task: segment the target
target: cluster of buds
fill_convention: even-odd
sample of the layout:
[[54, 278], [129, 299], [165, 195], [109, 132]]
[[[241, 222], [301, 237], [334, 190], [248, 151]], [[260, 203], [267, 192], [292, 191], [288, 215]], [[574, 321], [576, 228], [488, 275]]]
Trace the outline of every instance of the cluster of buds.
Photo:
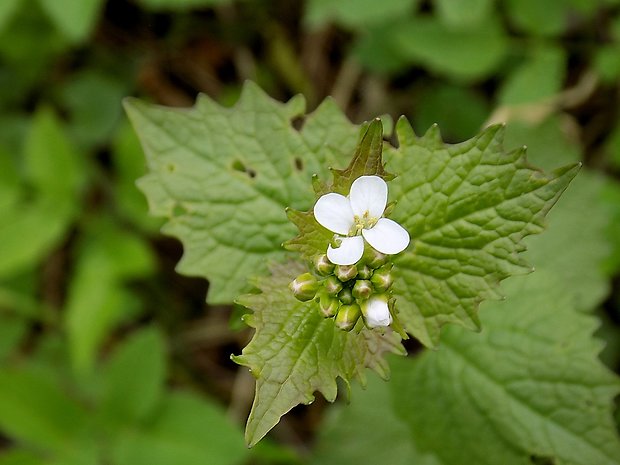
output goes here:
[[337, 327], [346, 331], [353, 329], [361, 317], [367, 327], [372, 328], [382, 326], [388, 326], [392, 322], [389, 291], [392, 284], [392, 277], [391, 272], [392, 264], [386, 255], [369, 248], [362, 259], [354, 265], [336, 265], [330, 262], [326, 255], [320, 255], [314, 262], [313, 273], [307, 272], [298, 276], [289, 286], [296, 298], [301, 301], [317, 300], [320, 313], [326, 318], [334, 318]]

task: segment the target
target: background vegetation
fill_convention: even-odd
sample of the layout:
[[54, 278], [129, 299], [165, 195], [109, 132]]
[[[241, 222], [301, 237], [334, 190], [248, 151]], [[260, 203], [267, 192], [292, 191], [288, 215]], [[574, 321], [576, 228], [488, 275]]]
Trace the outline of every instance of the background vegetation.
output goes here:
[[[272, 1], [250, 0], [2, 0], [0, 12], [0, 464], [90, 464], [173, 465], [259, 463], [368, 463], [380, 438], [389, 450], [390, 463], [410, 463], [417, 447], [402, 422], [381, 411], [385, 387], [378, 384], [363, 394], [356, 391], [351, 408], [326, 407], [321, 400], [286, 417], [265, 442], [250, 451], [243, 446], [242, 426], [253, 398], [253, 377], [229, 361], [250, 339], [237, 307], [208, 307], [204, 302], [209, 283], [174, 273], [182, 251], [177, 242], [158, 233], [162, 221], [148, 216], [146, 202], [133, 183], [146, 172], [143, 153], [121, 109], [121, 99], [129, 94], [170, 106], [189, 106], [200, 91], [226, 105], [235, 103], [244, 80], [251, 79], [280, 101], [303, 92], [311, 111], [329, 94], [356, 124], [378, 115], [407, 116], [420, 134], [437, 121], [445, 139], [454, 143], [472, 136], [490, 122], [507, 121], [507, 146], [528, 145], [532, 162], [549, 169], [581, 158], [586, 166], [567, 194], [566, 206], [538, 255], [555, 264], [567, 289], [574, 291], [577, 311], [594, 313], [601, 322], [595, 336], [606, 343], [600, 357], [613, 372], [620, 370], [620, 106], [620, 0], [342, 0]], [[360, 425], [367, 418], [381, 427], [382, 439]]]

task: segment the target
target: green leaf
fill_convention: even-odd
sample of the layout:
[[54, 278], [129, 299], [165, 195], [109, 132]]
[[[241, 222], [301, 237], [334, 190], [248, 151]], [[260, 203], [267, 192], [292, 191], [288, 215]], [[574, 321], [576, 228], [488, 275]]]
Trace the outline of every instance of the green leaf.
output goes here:
[[374, 175], [382, 177], [387, 181], [391, 180], [394, 176], [385, 171], [382, 158], [383, 138], [383, 123], [378, 117], [367, 125], [363, 125], [360, 131], [360, 139], [352, 158], [347, 168], [342, 170], [332, 170], [333, 178], [331, 185], [327, 188], [319, 190], [316, 194], [321, 195], [328, 192], [336, 192], [347, 196], [354, 180], [363, 175]]
[[608, 274], [612, 274], [617, 273], [620, 269], [620, 183], [616, 182], [611, 182], [606, 178], [606, 185], [603, 191], [602, 199], [611, 217], [606, 229], [606, 236], [611, 243], [612, 249], [606, 258], [604, 267]]
[[207, 463], [211, 465], [232, 465], [242, 463], [249, 453], [243, 445], [242, 432], [230, 422], [223, 411], [207, 401], [189, 393], [177, 392], [169, 395], [150, 424], [144, 430], [128, 431], [118, 437], [119, 442], [111, 450], [116, 465], [202, 465]]
[[[526, 259], [537, 262], [536, 270], [548, 270], [561, 280], [566, 293], [572, 296], [572, 306], [581, 311], [592, 311], [607, 297], [610, 289], [608, 272], [601, 266], [609, 256], [611, 251], [607, 230], [611, 221], [611, 215], [603, 199], [609, 180], [598, 174], [584, 170], [573, 182], [563, 196], [560, 204], [550, 213], [548, 230], [529, 245], [524, 255]], [[588, 215], [582, 215], [586, 210]]]
[[147, 276], [154, 267], [152, 253], [146, 244], [131, 234], [120, 229], [115, 225], [106, 220], [94, 222], [85, 236], [72, 280], [66, 305], [65, 324], [68, 334], [70, 351], [74, 369], [82, 375], [93, 369], [98, 348], [116, 324], [136, 314], [138, 303], [134, 295], [126, 290], [123, 285], [123, 280]]
[[62, 238], [70, 222], [70, 216], [59, 206], [58, 210], [53, 210], [54, 204], [49, 202], [33, 205], [24, 210], [20, 205], [3, 215], [3, 220], [0, 224], [0, 269], [0, 276], [6, 277], [28, 268], [36, 263], [52, 249]]
[[184, 254], [177, 270], [184, 274], [202, 276], [210, 280], [208, 302], [213, 303], [229, 303], [245, 289], [247, 277], [265, 272], [267, 262], [285, 258], [280, 244], [294, 235], [294, 226], [286, 219], [285, 206], [301, 210], [308, 209], [314, 201], [310, 180], [312, 174], [327, 175], [327, 167], [341, 165], [354, 149], [357, 129], [349, 123], [331, 100], [327, 100], [311, 115], [307, 117], [300, 132], [293, 128], [291, 120], [302, 115], [304, 104], [303, 99], [295, 98], [285, 104], [270, 99], [255, 84], [247, 83], [237, 104], [232, 108], [223, 108], [205, 96], [200, 97], [194, 109], [171, 109], [150, 105], [134, 100], [126, 101], [126, 108], [147, 155], [149, 174], [138, 182], [148, 199], [151, 213], [170, 218], [163, 231], [180, 239], [184, 246]]
[[13, 447], [0, 454], [0, 465], [47, 465], [50, 463], [38, 455], [35, 453], [24, 448]]
[[331, 408], [322, 422], [318, 432], [317, 442], [312, 454], [311, 465], [352, 465], [385, 463], [391, 465], [442, 465], [431, 455], [424, 455], [417, 451], [414, 442], [410, 440], [409, 426], [396, 414], [396, 410], [391, 407], [391, 393], [389, 383], [374, 377], [369, 377], [368, 385], [364, 388], [353, 386], [350, 405], [342, 405]]
[[505, 153], [502, 144], [503, 125], [486, 129], [478, 136], [463, 143], [452, 145], [444, 144], [436, 127], [432, 127], [422, 138], [416, 137], [407, 120], [401, 119], [397, 126], [399, 149], [386, 151], [386, 160], [392, 171], [402, 174], [390, 183], [391, 197], [399, 200], [391, 216], [408, 230], [412, 240], [408, 250], [396, 258], [395, 292], [401, 320], [407, 331], [429, 347], [438, 344], [441, 327], [447, 323], [458, 323], [470, 329], [479, 329], [477, 309], [481, 300], [499, 298], [497, 283], [512, 274], [525, 272], [529, 269], [519, 253], [524, 250], [523, 237], [541, 232], [544, 227], [544, 217], [579, 169], [578, 164], [562, 168], [548, 176], [526, 164], [524, 149]]
[[272, 441], [268, 439], [265, 439], [252, 448], [252, 463], [255, 463], [259, 465], [301, 465], [307, 462], [302, 459], [302, 454], [299, 449], [295, 449], [292, 445], [288, 445], [278, 442]]
[[613, 84], [620, 75], [620, 46], [617, 44], [604, 44], [595, 50], [594, 61], [594, 67], [605, 84]]
[[383, 335], [379, 332], [364, 328], [359, 331], [345, 332], [335, 327], [333, 319], [327, 319], [319, 314], [316, 302], [302, 303], [295, 299], [286, 285], [305, 270], [302, 266], [292, 263], [274, 267], [272, 276], [258, 280], [257, 285], [262, 293], [243, 296], [239, 300], [241, 304], [253, 310], [253, 314], [247, 317], [247, 323], [256, 329], [255, 335], [240, 356], [233, 357], [233, 361], [249, 368], [257, 381], [255, 398], [246, 429], [246, 441], [251, 446], [255, 444], [277, 424], [282, 416], [298, 404], [310, 404], [314, 399], [314, 392], [319, 391], [328, 401], [333, 402], [337, 394], [336, 378], [340, 377], [347, 383], [354, 378], [365, 384], [365, 368], [369, 367], [385, 378], [389, 375], [389, 369], [383, 357], [385, 352], [404, 353], [399, 336], [390, 330]]
[[564, 49], [554, 46], [539, 45], [528, 49], [530, 55], [523, 64], [516, 69], [505, 81], [500, 92], [500, 103], [504, 105], [514, 105], [537, 102], [553, 96], [559, 92], [564, 82], [566, 63], [566, 54]]
[[27, 450], [13, 447], [6, 452], [0, 454], [0, 465], [47, 465], [46, 461], [39, 456]]
[[[609, 180], [591, 171], [582, 170], [563, 195], [561, 201], [549, 214], [549, 229], [534, 241], [523, 256], [530, 262], [536, 264], [536, 269], [553, 267], [554, 272], [562, 279], [568, 292], [575, 292], [575, 305], [582, 310], [591, 309], [607, 295], [609, 288], [606, 272], [600, 264], [610, 255], [610, 245], [606, 237], [606, 232], [611, 222], [610, 213], [602, 203]], [[580, 157], [580, 150], [563, 128], [567, 126], [561, 118], [553, 117], [536, 126], [512, 122], [507, 125], [505, 145], [512, 146], [518, 142], [528, 144], [528, 158], [537, 165], [547, 169], [557, 165], [577, 161]], [[588, 244], [587, 247], [576, 247], [575, 244]], [[588, 216], [582, 215], [583, 211], [588, 211]]]
[[390, 21], [390, 23], [378, 25], [367, 29], [364, 34], [358, 37], [352, 51], [353, 57], [365, 68], [374, 72], [387, 76], [409, 68], [411, 63], [410, 57], [404, 56], [399, 45], [396, 40], [388, 40], [392, 35], [393, 25]]
[[470, 26], [474, 26], [478, 24], [490, 15], [494, 5], [492, 0], [435, 0], [438, 16], [446, 25], [455, 27]]
[[467, 28], [452, 29], [445, 26], [437, 19], [430, 17], [415, 17], [408, 20], [394, 24], [383, 39], [397, 49], [402, 56], [413, 62], [424, 66], [435, 72], [464, 81], [478, 80], [489, 76], [499, 65], [507, 52], [508, 44], [506, 36], [498, 19], [491, 17], [480, 24]]
[[20, 180], [16, 166], [10, 154], [10, 151], [1, 146], [0, 147], [0, 214], [4, 214], [6, 211], [10, 211], [18, 202], [21, 194], [20, 189]]
[[10, 191], [11, 200], [3, 199], [8, 203], [1, 205], [3, 220], [0, 224], [0, 276], [7, 276], [22, 271], [35, 263], [62, 239], [79, 207], [79, 191], [83, 182], [84, 172], [77, 155], [70, 144], [57, 117], [49, 110], [44, 108], [39, 110], [35, 115], [25, 143], [23, 175], [28, 186], [19, 186], [19, 194], [15, 185], [5, 185]]
[[[600, 190], [599, 180], [582, 172], [549, 216], [549, 229], [543, 235], [528, 238], [528, 254], [541, 266], [531, 275], [512, 278], [506, 282], [508, 298], [504, 303], [485, 303], [482, 313], [484, 328], [483, 334], [472, 334], [455, 327], [447, 329], [438, 351], [424, 353], [415, 360], [392, 360], [392, 383], [369, 382], [367, 391], [353, 393], [351, 405], [329, 416], [320, 431], [315, 463], [363, 463], [362, 457], [372, 458], [377, 448], [368, 446], [383, 442], [383, 434], [389, 435], [389, 450], [396, 454], [388, 463], [429, 463], [446, 465], [531, 463], [529, 457], [553, 456], [545, 447], [529, 447], [513, 432], [520, 429], [524, 436], [550, 442], [578, 428], [597, 436], [601, 449], [618, 447], [610, 421], [611, 398], [618, 385], [595, 358], [601, 344], [591, 339], [594, 321], [574, 311], [575, 306], [582, 307], [585, 295], [591, 308], [597, 304], [598, 288], [606, 285], [606, 277], [592, 271], [600, 266], [607, 240], [598, 224], [605, 216], [605, 207], [590, 194]], [[584, 433], [583, 438], [556, 446], [564, 456], [581, 455], [580, 449], [588, 437]], [[538, 421], [525, 420], [528, 408], [536, 408], [536, 402], [555, 409]], [[605, 463], [594, 456], [588, 460], [574, 461], [555, 456], [556, 464]], [[572, 259], [553, 259], [563, 247]], [[575, 214], [587, 206], [588, 216]], [[539, 431], [540, 420], [546, 426], [544, 433]], [[494, 380], [501, 380], [495, 388], [488, 386]], [[411, 429], [407, 435], [403, 430], [408, 424]], [[446, 337], [449, 347], [442, 345]]]
[[42, 108], [37, 111], [32, 122], [32, 128], [26, 141], [25, 152], [25, 168], [27, 179], [42, 195], [53, 198], [53, 200], [68, 203], [73, 200], [73, 196], [82, 184], [83, 178], [83, 167], [80, 162], [79, 154], [75, 151], [66, 135], [60, 122], [51, 109]]
[[547, 0], [544, 2], [537, 0], [508, 0], [506, 3], [507, 9], [511, 22], [520, 29], [532, 35], [547, 36], [553, 36], [561, 34], [568, 24], [570, 13], [569, 6], [566, 0]]
[[[28, 322], [24, 318], [9, 314], [0, 310], [0, 361], [2, 361], [11, 354], [17, 345], [25, 335], [28, 328]], [[0, 309], [2, 306], [2, 302], [0, 298]]]
[[8, 22], [12, 19], [13, 15], [21, 5], [22, 0], [5, 0], [2, 2], [0, 2], [0, 32]]
[[388, 22], [413, 12], [419, 0], [386, 0], [379, 2], [372, 0], [342, 0], [335, 2], [331, 0], [311, 0], [306, 3], [304, 21], [313, 28], [323, 26], [332, 21], [354, 29], [363, 28], [373, 24]]
[[208, 7], [209, 6], [221, 5], [232, 2], [230, 0], [140, 0], [138, 1], [147, 8], [158, 10], [184, 10], [192, 8]]
[[98, 255], [109, 264], [111, 273], [120, 280], [127, 280], [143, 278], [151, 275], [155, 268], [155, 259], [148, 243], [141, 237], [121, 227], [109, 219], [97, 219], [88, 225], [84, 245], [85, 249], [92, 247], [93, 253]]
[[576, 12], [585, 15], [591, 15], [599, 11], [604, 8], [618, 3], [617, 0], [594, 0], [596, 1], [588, 0], [566, 0], [567, 4], [571, 7], [575, 9]]
[[620, 168], [620, 120], [617, 120], [613, 129], [606, 140], [604, 149], [605, 151], [606, 157], [609, 161], [616, 169]]
[[546, 458], [551, 463], [581, 465], [618, 463], [620, 445], [610, 411], [613, 397], [619, 392], [620, 382], [596, 359], [602, 345], [591, 338], [597, 323], [594, 319], [573, 310], [570, 293], [564, 292], [563, 283], [552, 274], [537, 271], [536, 275], [514, 278], [507, 283], [508, 300], [483, 313], [485, 328], [481, 334], [468, 333], [457, 327], [446, 329], [439, 352], [427, 352], [416, 361], [396, 364], [391, 387], [394, 396], [393, 409], [411, 428], [412, 438], [423, 451], [433, 452], [442, 464], [525, 464], [532, 457]]
[[22, 108], [29, 92], [34, 92], [41, 87], [50, 85], [49, 72], [50, 68], [61, 53], [67, 49], [68, 45], [67, 41], [51, 24], [37, 5], [28, 0], [28, 8], [19, 8], [10, 21], [0, 33], [0, 54], [6, 64], [4, 69], [8, 72], [0, 73], [3, 86], [0, 92], [1, 99], [13, 101], [16, 108]]
[[[598, 289], [606, 285], [604, 276], [597, 273], [594, 283], [591, 270], [605, 257], [593, 244], [606, 242], [599, 218], [607, 213], [600, 202], [586, 202], [600, 187], [597, 178], [581, 176], [550, 216], [550, 228], [545, 234], [528, 240], [528, 256], [540, 264], [532, 275], [511, 278], [503, 286], [508, 298], [504, 301], [486, 304], [482, 313], [484, 328], [481, 334], [473, 334], [456, 327], [446, 328], [439, 351], [425, 353], [412, 364], [395, 364], [392, 387], [394, 412], [410, 425], [413, 440], [427, 451], [431, 451], [444, 463], [519, 464], [531, 457], [545, 457], [557, 464], [615, 464], [620, 456], [620, 445], [611, 415], [612, 400], [620, 389], [618, 379], [605, 369], [597, 358], [602, 345], [591, 337], [599, 322], [577, 310], [589, 310], [603, 298]], [[588, 205], [588, 215], [576, 214]], [[555, 258], [563, 247], [562, 258]], [[450, 424], [441, 421], [450, 417]]]
[[105, 143], [110, 137], [114, 128], [121, 120], [122, 111], [121, 102], [126, 93], [126, 85], [117, 77], [113, 77], [100, 71], [91, 69], [71, 76], [71, 80], [63, 87], [62, 92], [63, 102], [70, 112], [70, 127], [74, 140], [78, 141], [82, 146], [90, 148], [99, 144]]
[[87, 39], [95, 25], [100, 10], [103, 4], [103, 0], [82, 0], [78, 1], [70, 0], [39, 0], [40, 5], [58, 29], [69, 39], [74, 42], [81, 42]]
[[536, 124], [520, 121], [512, 121], [507, 124], [506, 128], [504, 145], [508, 147], [527, 146], [528, 159], [545, 170], [549, 170], [559, 165], [578, 162], [582, 157], [581, 151], [573, 133], [570, 129], [574, 123], [567, 115], [559, 114], [550, 117], [543, 121]]
[[0, 286], [0, 309], [8, 311], [10, 315], [14, 315], [27, 320], [35, 320], [42, 319], [44, 307], [38, 296], [39, 281], [38, 274], [34, 269], [25, 273], [21, 273], [2, 280]]
[[53, 382], [48, 377], [32, 372], [5, 369], [0, 372], [0, 428], [5, 435], [25, 444], [55, 451], [62, 451], [70, 447], [75, 440], [85, 433], [87, 425], [87, 417], [85, 411], [79, 406]]
[[312, 210], [304, 212], [288, 209], [287, 214], [290, 221], [295, 224], [299, 231], [299, 235], [283, 244], [287, 250], [296, 251], [305, 259], [310, 261], [317, 257], [317, 255], [325, 253], [327, 246], [333, 238], [333, 233], [325, 228], [320, 226], [315, 218]]
[[436, 82], [420, 90], [413, 119], [413, 127], [417, 130], [423, 131], [435, 123], [439, 125], [448, 141], [460, 141], [471, 137], [477, 134], [490, 115], [490, 107], [482, 94], [475, 91], [468, 87], [457, 86]]
[[124, 424], [132, 424], [142, 419], [151, 412], [161, 399], [166, 369], [163, 338], [156, 330], [146, 329], [135, 334], [118, 348], [106, 366], [103, 377], [103, 388], [100, 409], [103, 415], [113, 423]]

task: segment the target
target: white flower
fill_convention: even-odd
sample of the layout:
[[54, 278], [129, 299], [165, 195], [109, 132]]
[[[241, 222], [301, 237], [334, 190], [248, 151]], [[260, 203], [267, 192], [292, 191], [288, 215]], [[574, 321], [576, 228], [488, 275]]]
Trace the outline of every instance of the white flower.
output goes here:
[[367, 326], [371, 328], [380, 327], [388, 327], [392, 322], [392, 316], [391, 316], [386, 298], [381, 296], [371, 298], [362, 305], [362, 310]]
[[329, 193], [320, 197], [314, 207], [314, 216], [319, 223], [329, 230], [339, 235], [335, 238], [340, 245], [336, 248], [328, 247], [327, 256], [331, 262], [340, 265], [350, 265], [359, 261], [363, 254], [364, 248], [364, 238], [375, 250], [388, 255], [400, 253], [408, 246], [410, 239], [408, 232], [397, 223], [382, 216], [386, 207], [388, 190], [386, 182], [378, 176], [361, 176], [352, 183], [348, 197], [335, 193]]

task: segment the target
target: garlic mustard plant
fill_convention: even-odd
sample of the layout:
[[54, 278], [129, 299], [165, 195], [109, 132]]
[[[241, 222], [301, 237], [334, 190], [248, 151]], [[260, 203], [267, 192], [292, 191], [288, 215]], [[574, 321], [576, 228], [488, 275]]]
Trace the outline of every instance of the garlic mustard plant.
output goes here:
[[398, 223], [385, 217], [388, 198], [388, 186], [386, 182], [394, 177], [384, 170], [381, 156], [383, 142], [381, 121], [377, 119], [368, 126], [347, 169], [334, 171], [334, 182], [316, 191], [318, 198], [313, 207], [303, 218], [293, 213], [292, 217], [297, 220], [301, 235], [289, 244], [304, 244], [303, 253], [312, 265], [310, 271], [299, 275], [288, 286], [297, 300], [308, 303], [314, 307], [322, 317], [333, 320], [334, 327], [345, 332], [379, 329], [378, 334], [384, 334], [388, 325], [402, 337], [406, 337], [398, 317], [392, 292], [393, 276], [392, 256], [404, 251], [410, 243], [410, 233]]
[[357, 263], [362, 257], [364, 250], [364, 240], [372, 247], [383, 254], [392, 255], [401, 252], [406, 249], [410, 241], [409, 233], [395, 221], [383, 217], [387, 203], [388, 191], [387, 183], [380, 177], [372, 175], [358, 177], [352, 184], [348, 197], [335, 193], [329, 193], [320, 197], [314, 207], [314, 215], [319, 224], [337, 234], [335, 241], [339, 246], [335, 248], [330, 244], [327, 250], [327, 257], [332, 263], [340, 265], [351, 265]]
[[[290, 283], [289, 288], [297, 299], [303, 302], [316, 300], [319, 312], [324, 318], [333, 318], [336, 327], [345, 331], [352, 331], [360, 320], [364, 322], [358, 329], [365, 327], [369, 329], [391, 326], [395, 320], [394, 300], [391, 296], [392, 276], [391, 271], [393, 267], [390, 256], [405, 250], [410, 242], [409, 233], [396, 222], [384, 217], [388, 196], [388, 185], [379, 175], [361, 175], [354, 179], [350, 186], [348, 197], [336, 192], [326, 193], [317, 200], [312, 211], [317, 227], [322, 226], [335, 235], [326, 246], [326, 253], [318, 254], [314, 260], [313, 273], [303, 273]], [[333, 248], [334, 242], [339, 245]]]

